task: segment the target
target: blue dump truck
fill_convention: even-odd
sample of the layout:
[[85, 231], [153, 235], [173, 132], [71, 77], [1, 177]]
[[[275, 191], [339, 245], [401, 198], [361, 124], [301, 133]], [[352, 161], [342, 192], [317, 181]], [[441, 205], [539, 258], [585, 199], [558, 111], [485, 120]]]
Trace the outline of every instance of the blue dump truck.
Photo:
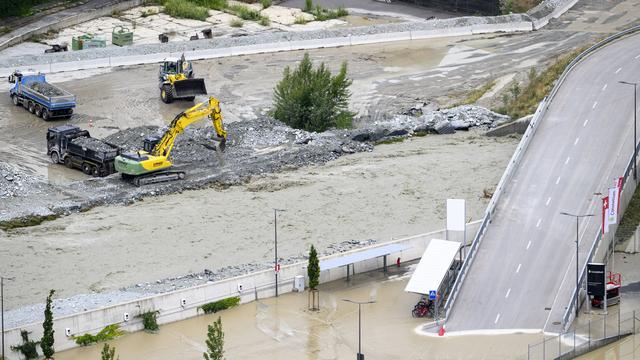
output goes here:
[[9, 78], [9, 82], [15, 85], [10, 90], [10, 95], [14, 105], [19, 106], [21, 105], [37, 116], [47, 120], [55, 118], [69, 118], [73, 113], [73, 109], [76, 105], [76, 100], [74, 95], [58, 87], [46, 82], [45, 75], [41, 74], [28, 75], [15, 71]]

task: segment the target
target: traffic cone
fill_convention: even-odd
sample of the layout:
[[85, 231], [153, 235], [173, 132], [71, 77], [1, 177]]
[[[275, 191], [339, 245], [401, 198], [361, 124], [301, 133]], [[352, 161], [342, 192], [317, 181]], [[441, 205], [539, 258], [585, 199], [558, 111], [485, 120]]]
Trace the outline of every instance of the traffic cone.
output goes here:
[[445, 332], [446, 332], [445, 327], [445, 325], [442, 325], [439, 330], [438, 333], [439, 336], [444, 336]]

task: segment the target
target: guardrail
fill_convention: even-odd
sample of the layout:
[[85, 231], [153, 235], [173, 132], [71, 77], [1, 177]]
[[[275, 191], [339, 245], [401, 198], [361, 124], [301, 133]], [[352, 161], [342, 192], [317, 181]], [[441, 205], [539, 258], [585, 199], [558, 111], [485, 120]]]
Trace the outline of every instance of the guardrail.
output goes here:
[[[447, 300], [444, 307], [445, 317], [446, 322], [454, 305], [461, 287], [472, 264], [479, 246], [484, 236], [487, 227], [491, 220], [491, 216], [495, 212], [498, 200], [500, 199], [508, 181], [512, 178], [514, 173], [540, 122], [544, 116], [548, 107], [572, 69], [584, 58], [602, 47], [622, 37], [640, 30], [640, 26], [636, 26], [608, 37], [587, 49], [577, 56], [574, 60], [570, 62], [561, 75], [550, 93], [539, 105], [529, 125], [507, 167], [487, 207], [483, 221], [474, 239]], [[575, 305], [569, 304], [563, 320], [571, 320], [565, 316], [571, 317], [571, 313], [570, 309]], [[599, 242], [598, 235], [590, 252], [591, 258], [595, 249], [595, 243]], [[625, 183], [630, 169], [629, 164], [625, 173]], [[583, 272], [586, 272], [586, 263]], [[572, 299], [575, 297], [575, 289]]]

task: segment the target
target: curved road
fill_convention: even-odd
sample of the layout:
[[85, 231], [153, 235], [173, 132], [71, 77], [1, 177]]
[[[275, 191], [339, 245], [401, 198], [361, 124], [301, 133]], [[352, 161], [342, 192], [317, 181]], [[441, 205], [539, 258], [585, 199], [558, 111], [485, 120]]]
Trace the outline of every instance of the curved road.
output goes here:
[[547, 331], [557, 331], [575, 285], [575, 219], [559, 214], [563, 211], [576, 214], [596, 214], [594, 218], [580, 220], [580, 268], [595, 238], [601, 221], [600, 209], [602, 196], [593, 193], [606, 193], [606, 189], [613, 185], [613, 179], [622, 176], [633, 148], [633, 87], [619, 84], [620, 80], [635, 82], [640, 81], [640, 35], [634, 35], [607, 46], [588, 57], [572, 71], [550, 105], [511, 183], [502, 197], [446, 325], [449, 330], [504, 329], [543, 329]]

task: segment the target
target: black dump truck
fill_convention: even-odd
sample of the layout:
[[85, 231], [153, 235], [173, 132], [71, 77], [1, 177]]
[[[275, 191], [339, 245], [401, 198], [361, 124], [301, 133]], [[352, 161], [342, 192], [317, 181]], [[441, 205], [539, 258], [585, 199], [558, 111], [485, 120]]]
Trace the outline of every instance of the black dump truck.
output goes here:
[[85, 174], [92, 175], [96, 177], [103, 177], [116, 172], [114, 164], [115, 157], [120, 154], [121, 150], [119, 147], [99, 139], [92, 138], [87, 130], [83, 130], [76, 126], [72, 125], [63, 125], [49, 128], [47, 134], [47, 154], [51, 159], [53, 163], [61, 163], [70, 168], [74, 168], [82, 170]]

